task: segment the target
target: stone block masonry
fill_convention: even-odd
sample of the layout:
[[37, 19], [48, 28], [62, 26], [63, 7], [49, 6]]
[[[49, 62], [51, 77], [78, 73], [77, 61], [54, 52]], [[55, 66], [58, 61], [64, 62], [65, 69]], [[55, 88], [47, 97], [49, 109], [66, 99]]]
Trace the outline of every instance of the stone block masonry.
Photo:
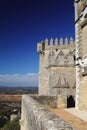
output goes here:
[[76, 68], [76, 107], [82, 110], [86, 110], [87, 112], [87, 0], [75, 0], [75, 5], [74, 3], [75, 7], [75, 31], [76, 43], [75, 41], [76, 45], [76, 60], [78, 63], [78, 64]]
[[[71, 89], [67, 89], [71, 91], [72, 88], [75, 88], [75, 65], [74, 67], [75, 59], [75, 51], [74, 53], [75, 46], [74, 41], [71, 37], [69, 41], [67, 38], [64, 40], [61, 38], [58, 44], [58, 39], [56, 39], [53, 41], [52, 37], [49, 42], [47, 38], [44, 42], [37, 43], [37, 50], [39, 54], [39, 86], [39, 95], [44, 95], [57, 96], [58, 87], [61, 87], [61, 89], [66, 88], [64, 87], [69, 87]], [[59, 78], [63, 84], [60, 84], [60, 86], [58, 86], [58, 84]], [[73, 82], [70, 82], [70, 78], [71, 80]], [[65, 86], [64, 85], [65, 83]]]
[[37, 50], [39, 54], [39, 64], [40, 62], [39, 69], [39, 92], [38, 92], [41, 97], [41, 95], [48, 96], [52, 96], [61, 97], [62, 99], [60, 104], [62, 104], [62, 106], [58, 106], [58, 108], [60, 107], [61, 109], [64, 105], [64, 107], [67, 107], [67, 99], [71, 94], [75, 100], [75, 86], [76, 80], [75, 65], [74, 67], [75, 61], [75, 46], [74, 41], [71, 37], [69, 41], [67, 38], [64, 41], [61, 37], [58, 44], [58, 39], [53, 40], [52, 37], [49, 42], [47, 38], [45, 41], [44, 41], [37, 44]]
[[62, 120], [62, 119], [46, 109], [45, 107], [44, 109], [44, 106], [40, 104], [29, 96], [30, 95], [23, 95], [22, 100], [22, 115], [20, 123], [21, 123], [21, 130], [75, 130], [77, 129], [73, 127], [66, 122]]

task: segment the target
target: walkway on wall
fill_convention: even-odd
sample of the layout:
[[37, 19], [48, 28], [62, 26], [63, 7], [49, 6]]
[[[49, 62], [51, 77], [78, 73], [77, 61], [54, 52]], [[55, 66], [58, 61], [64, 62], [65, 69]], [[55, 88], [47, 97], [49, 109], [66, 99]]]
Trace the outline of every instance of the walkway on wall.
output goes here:
[[[78, 130], [87, 130], [87, 112], [84, 112], [84, 115], [82, 110], [82, 112], [78, 110], [75, 108], [72, 108], [68, 109], [64, 109], [66, 110], [62, 109], [50, 109], [50, 111], [51, 111], [60, 117], [67, 122], [73, 126]], [[82, 115], [85, 116], [84, 120], [82, 120]], [[79, 116], [80, 117], [77, 116], [78, 114]]]
[[79, 118], [80, 118], [85, 121], [87, 121], [87, 111], [83, 111], [75, 108], [68, 108], [70, 109], [65, 109], [66, 111], [78, 117]]

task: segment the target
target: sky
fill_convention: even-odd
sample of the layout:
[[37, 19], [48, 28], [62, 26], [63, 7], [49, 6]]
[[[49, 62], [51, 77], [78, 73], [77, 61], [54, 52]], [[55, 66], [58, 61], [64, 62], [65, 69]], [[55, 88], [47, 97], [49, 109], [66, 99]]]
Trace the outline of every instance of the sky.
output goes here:
[[70, 38], [72, 36], [73, 40], [75, 38], [74, 34], [75, 30], [74, 23], [74, 0], [0, 0], [0, 86], [38, 86], [38, 81], [39, 61], [39, 56], [37, 52], [37, 42], [40, 42], [41, 40], [45, 40], [47, 37], [50, 41], [50, 37], [51, 38], [55, 39], [57, 37], [59, 40], [62, 36], [65, 40], [66, 37]]

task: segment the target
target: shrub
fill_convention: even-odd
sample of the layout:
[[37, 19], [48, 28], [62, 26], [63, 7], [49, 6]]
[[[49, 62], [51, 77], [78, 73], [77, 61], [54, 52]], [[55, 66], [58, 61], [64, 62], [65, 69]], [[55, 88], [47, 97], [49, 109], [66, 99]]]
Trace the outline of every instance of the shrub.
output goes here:
[[16, 118], [12, 121], [7, 123], [2, 130], [20, 130], [19, 119], [18, 117]]

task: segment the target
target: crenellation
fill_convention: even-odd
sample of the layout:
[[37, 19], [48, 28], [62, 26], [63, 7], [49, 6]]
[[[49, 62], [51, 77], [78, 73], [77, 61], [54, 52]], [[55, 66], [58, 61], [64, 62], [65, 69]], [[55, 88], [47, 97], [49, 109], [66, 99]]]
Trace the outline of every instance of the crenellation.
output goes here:
[[75, 46], [75, 43], [73, 39], [71, 37], [70, 39], [66, 38], [65, 39], [64, 41], [63, 38], [60, 38], [59, 42], [58, 44], [58, 39], [57, 38], [53, 40], [52, 37], [49, 41], [46, 37], [45, 41], [41, 42], [38, 43], [37, 48], [38, 53], [42, 53], [48, 50], [52, 49], [53, 50], [64, 49], [68, 49], [73, 48], [74, 50]]
[[69, 43], [68, 42], [68, 38], [66, 37], [64, 41], [64, 45], [68, 45]]
[[[54, 41], [52, 38], [49, 41], [46, 37], [45, 41], [42, 41], [37, 44], [37, 52], [39, 53], [40, 61], [39, 59], [40, 64], [39, 69], [39, 95], [43, 97], [45, 96], [45, 101], [48, 97], [55, 98], [56, 100], [56, 107], [59, 108], [64, 108], [68, 107], [75, 107], [81, 110], [86, 111], [87, 111], [87, 100], [86, 102], [87, 96], [87, 0], [74, 0], [75, 12], [75, 40], [76, 38], [75, 42], [72, 37], [69, 40], [66, 36], [66, 39], [60, 38], [59, 43], [57, 37]], [[31, 98], [27, 95], [23, 95], [22, 100], [22, 105], [21, 126], [21, 130], [34, 130], [38, 129], [43, 130], [58, 130], [63, 129], [76, 130], [76, 129], [72, 127], [64, 121], [50, 112], [46, 109], [40, 104]], [[71, 96], [73, 99], [71, 104], [72, 105], [68, 104], [68, 100]], [[47, 106], [51, 103], [47, 102]], [[52, 100], [49, 101], [53, 104]], [[43, 102], [42, 99], [41, 102]]]
[[50, 41], [50, 45], [52, 48], [53, 44], [53, 39], [51, 37]]
[[[67, 94], [65, 97], [65, 92], [66, 94], [68, 90], [68, 95], [72, 94], [75, 99], [75, 91], [71, 92], [72, 89], [75, 85], [75, 74], [74, 59], [74, 55], [75, 55], [73, 51], [75, 47], [75, 45], [73, 39], [68, 40], [68, 38], [67, 37], [64, 41], [61, 37], [58, 45], [58, 41], [57, 37], [54, 41], [51, 37], [50, 41], [48, 41], [48, 39], [45, 40], [45, 45], [44, 55], [41, 54], [43, 53], [39, 53], [40, 59], [39, 77], [39, 95], [47, 95], [58, 96], [59, 94], [59, 88], [55, 88], [56, 84], [58, 84], [59, 79], [66, 81], [69, 86], [70, 89], [69, 90], [67, 86], [66, 88], [65, 81], [64, 84], [61, 84], [61, 87], [64, 86], [61, 89], [61, 94], [63, 99], [64, 98], [65, 99], [61, 101], [67, 102], [66, 101], [67, 97]], [[70, 75], [72, 75], [72, 77], [70, 80]], [[69, 40], [70, 42], [72, 44], [69, 44]], [[51, 44], [48, 45], [48, 43], [48, 42]], [[46, 47], [47, 44], [49, 47]], [[42, 45], [44, 43], [43, 41]], [[60, 86], [56, 86], [59, 87], [60, 87]], [[68, 105], [63, 105], [66, 106]], [[64, 82], [60, 82], [62, 83]]]
[[62, 46], [63, 44], [63, 38], [60, 38], [60, 42], [59, 45]]
[[58, 45], [58, 39], [56, 37], [55, 42], [54, 46], [55, 45]]
[[47, 50], [48, 46], [48, 39], [46, 37], [45, 42], [45, 47]]
[[70, 45], [74, 44], [74, 41], [72, 37], [70, 39]]
[[37, 52], [40, 53], [41, 53], [42, 47], [42, 43], [38, 42], [37, 47]]

